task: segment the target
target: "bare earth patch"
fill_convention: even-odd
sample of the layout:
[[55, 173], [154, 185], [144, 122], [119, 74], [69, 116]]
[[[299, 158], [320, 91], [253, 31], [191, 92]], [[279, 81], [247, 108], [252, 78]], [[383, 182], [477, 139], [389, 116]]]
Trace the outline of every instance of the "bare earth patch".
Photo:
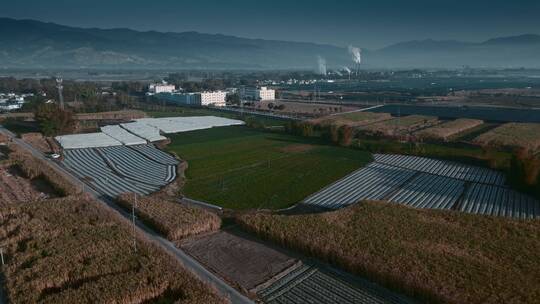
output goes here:
[[46, 138], [40, 133], [25, 133], [20, 136], [23, 140], [31, 145], [35, 148], [44, 153], [51, 153], [52, 151], [51, 147], [48, 142]]
[[290, 257], [281, 252], [255, 241], [241, 237], [229, 232], [223, 231], [185, 242], [180, 246], [191, 255], [228, 281], [237, 285], [246, 292], [267, 281], [284, 270], [295, 264], [297, 260]]
[[316, 116], [323, 115], [327, 115], [331, 113], [336, 113], [352, 111], [359, 109], [356, 107], [340, 105], [325, 104], [315, 103], [295, 102], [289, 101], [284, 102], [282, 101], [273, 100], [271, 101], [263, 101], [257, 102], [254, 107], [258, 110], [269, 110], [268, 105], [272, 104], [275, 106], [283, 106], [282, 110], [276, 107], [271, 108], [273, 111], [281, 113], [298, 114], [303, 114]]
[[345, 125], [355, 127], [366, 125], [387, 120], [392, 119], [391, 115], [387, 113], [360, 112], [359, 112], [353, 112], [349, 113], [345, 113], [337, 115], [332, 115], [314, 119], [310, 120], [310, 123], [321, 126], [334, 125], [338, 126]]
[[293, 144], [284, 147], [280, 150], [283, 152], [290, 153], [300, 153], [309, 151], [315, 148], [313, 145], [307, 144]]
[[10, 168], [0, 167], [0, 207], [21, 203], [26, 203], [43, 199], [50, 197], [49, 194], [39, 191], [37, 187], [29, 180], [21, 176], [19, 171]]

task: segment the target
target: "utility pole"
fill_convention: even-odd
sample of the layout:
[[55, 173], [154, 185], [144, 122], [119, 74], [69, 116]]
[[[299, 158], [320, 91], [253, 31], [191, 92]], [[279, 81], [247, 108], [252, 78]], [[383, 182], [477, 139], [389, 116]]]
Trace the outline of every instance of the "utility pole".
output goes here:
[[5, 264], [3, 252], [3, 247], [0, 247], [0, 257], [2, 266], [6, 265]]
[[135, 214], [135, 210], [137, 202], [137, 194], [134, 194], [134, 201], [132, 205], [132, 215], [133, 233], [133, 246], [135, 254], [137, 252], [136, 239], [136, 231]]
[[63, 84], [62, 86], [63, 81], [62, 78], [56, 78], [56, 82], [57, 84], [56, 86], [58, 91], [59, 99], [59, 105], [62, 110], [64, 110], [64, 106], [63, 89]]

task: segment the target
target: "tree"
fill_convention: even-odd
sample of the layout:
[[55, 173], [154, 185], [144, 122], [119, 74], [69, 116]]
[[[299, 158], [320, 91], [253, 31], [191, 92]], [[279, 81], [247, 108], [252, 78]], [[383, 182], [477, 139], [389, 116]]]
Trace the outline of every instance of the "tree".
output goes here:
[[348, 125], [344, 125], [339, 128], [339, 144], [342, 146], [349, 146], [351, 145], [354, 133], [352, 127]]
[[61, 134], [69, 133], [73, 132], [75, 126], [75, 122], [71, 111], [63, 110], [56, 104], [49, 103], [38, 106], [35, 112], [35, 118], [39, 125], [42, 132], [45, 136], [55, 136]]
[[226, 101], [228, 104], [239, 105], [240, 105], [240, 101], [241, 102], [239, 94], [229, 94], [227, 95], [226, 96]]

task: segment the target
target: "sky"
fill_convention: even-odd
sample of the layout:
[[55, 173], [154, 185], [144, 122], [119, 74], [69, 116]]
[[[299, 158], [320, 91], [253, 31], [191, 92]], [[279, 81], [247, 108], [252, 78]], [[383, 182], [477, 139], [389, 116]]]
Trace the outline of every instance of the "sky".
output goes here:
[[311, 0], [274, 0], [270, 1], [224, 0], [82, 0], [0, 0], [0, 16], [21, 19], [31, 19], [81, 27], [116, 28], [120, 27], [141, 30], [171, 31], [175, 32], [190, 31], [225, 34], [251, 38], [315, 42], [341, 46], [354, 45], [362, 48], [375, 49], [403, 41], [429, 39], [444, 40], [481, 41], [496, 37], [516, 35], [528, 33], [540, 35], [540, 0], [400, 0]]

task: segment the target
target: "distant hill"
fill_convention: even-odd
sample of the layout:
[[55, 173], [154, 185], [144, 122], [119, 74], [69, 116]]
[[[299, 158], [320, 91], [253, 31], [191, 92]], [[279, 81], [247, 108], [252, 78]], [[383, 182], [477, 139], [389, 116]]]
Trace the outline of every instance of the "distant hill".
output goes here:
[[[0, 17], [0, 68], [77, 68], [206, 69], [316, 69], [318, 56], [325, 57], [330, 67], [352, 66], [352, 60], [346, 48], [321, 44], [243, 38], [231, 36], [186, 32], [181, 33], [148, 31], [144, 32], [127, 29], [112, 29], [78, 28], [30, 20], [18, 20]], [[402, 42], [377, 50], [364, 50], [363, 57], [364, 66], [371, 68], [405, 68], [440, 67], [451, 68], [466, 65], [474, 67], [540, 67], [540, 35], [522, 35], [520, 36], [494, 38], [481, 43], [430, 40]]]
[[371, 65], [382, 67], [455, 67], [467, 65], [474, 67], [496, 67], [500, 68], [517, 67], [540, 67], [540, 35], [529, 35], [495, 38], [479, 43], [475, 43], [455, 41], [440, 41], [432, 40], [412, 41], [395, 44], [379, 50], [373, 53], [369, 61]]
[[317, 44], [240, 38], [232, 36], [205, 34], [195, 32], [165, 33], [152, 31], [143, 32], [126, 29], [84, 29], [30, 20], [19, 20], [0, 18], [0, 67], [75, 67], [128, 68], [248, 68], [259, 69], [290, 68], [315, 69], [317, 65], [317, 56], [328, 58], [336, 65], [343, 65], [351, 61], [346, 49], [334, 46]]

